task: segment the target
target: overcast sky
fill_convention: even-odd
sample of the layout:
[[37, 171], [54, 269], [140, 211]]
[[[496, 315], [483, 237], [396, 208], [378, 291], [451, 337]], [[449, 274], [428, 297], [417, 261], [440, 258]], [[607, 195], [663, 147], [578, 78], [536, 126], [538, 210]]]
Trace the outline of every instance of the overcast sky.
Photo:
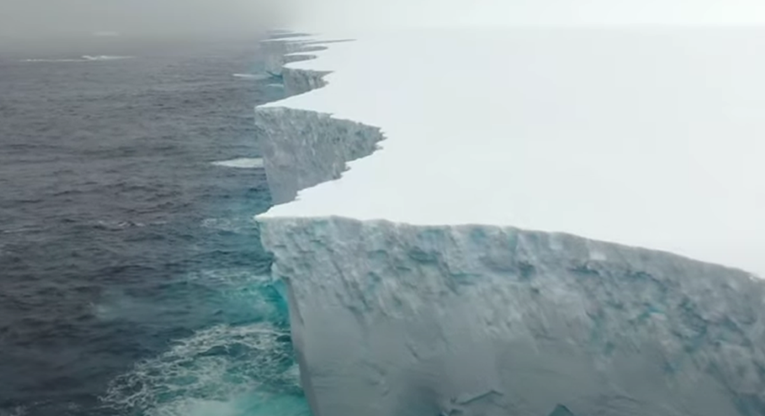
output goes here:
[[[367, 25], [387, 21], [395, 24], [462, 25], [587, 24], [749, 24], [765, 22], [765, 0], [387, 0], [383, 1], [369, 0], [297, 0], [303, 5], [294, 11], [304, 24], [326, 23], [331, 22], [335, 25], [356, 24]], [[353, 19], [344, 18], [343, 15], [354, 16]]]
[[223, 32], [253, 31], [265, 26], [284, 26], [284, 12], [291, 9], [286, 5], [290, 1], [264, 0], [0, 0], [0, 35], [26, 35], [60, 33], [89, 33], [101, 31], [110, 31], [126, 33], [156, 33]]
[[262, 28], [290, 27], [297, 28], [334, 28], [392, 24], [401, 25], [504, 24], [573, 23], [619, 23], [746, 24], [765, 22], [765, 0], [0, 0], [0, 35], [113, 31], [131, 33], [236, 31], [250, 31]]

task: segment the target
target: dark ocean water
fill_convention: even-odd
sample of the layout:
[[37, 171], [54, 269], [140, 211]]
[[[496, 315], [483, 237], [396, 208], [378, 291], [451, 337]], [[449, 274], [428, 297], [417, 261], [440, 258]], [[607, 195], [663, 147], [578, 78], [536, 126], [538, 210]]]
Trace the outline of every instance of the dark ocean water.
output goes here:
[[307, 414], [291, 356], [284, 301], [277, 286], [268, 277], [271, 259], [262, 249], [252, 216], [269, 208], [270, 198], [262, 170], [219, 166], [212, 162], [258, 157], [258, 133], [253, 125], [253, 106], [283, 97], [283, 91], [267, 80], [232, 76], [263, 73], [263, 61], [256, 38], [194, 41], [146, 41], [117, 38], [92, 39], [55, 46], [0, 49], [0, 416], [132, 415], [237, 416]]

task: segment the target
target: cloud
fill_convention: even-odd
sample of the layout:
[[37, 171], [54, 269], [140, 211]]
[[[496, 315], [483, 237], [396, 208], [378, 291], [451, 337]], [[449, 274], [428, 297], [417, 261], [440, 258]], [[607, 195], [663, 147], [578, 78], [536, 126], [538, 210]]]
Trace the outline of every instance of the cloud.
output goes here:
[[765, 3], [761, 0], [0, 0], [0, 33], [40, 33], [113, 31], [137, 33], [239, 32], [275, 28], [318, 29], [364, 28], [377, 26], [525, 25], [546, 24], [614, 24], [637, 23], [680, 24], [765, 24]]
[[295, 15], [299, 24], [321, 27], [366, 27], [370, 25], [433, 26], [474, 25], [597, 24], [749, 24], [765, 23], [765, 3], [761, 0], [389, 0], [385, 1], [367, 0], [295, 0], [300, 3]]
[[111, 31], [129, 33], [173, 33], [254, 31], [259, 29], [283, 26], [286, 20], [288, 2], [273, 0], [0, 0], [0, 33], [32, 34], [37, 33], [87, 33], [101, 31]]

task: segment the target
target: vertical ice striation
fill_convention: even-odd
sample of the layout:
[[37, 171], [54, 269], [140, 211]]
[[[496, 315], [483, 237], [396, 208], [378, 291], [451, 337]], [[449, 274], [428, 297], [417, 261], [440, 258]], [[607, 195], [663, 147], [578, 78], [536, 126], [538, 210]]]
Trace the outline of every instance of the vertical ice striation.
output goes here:
[[487, 226], [412, 226], [379, 221], [360, 221], [338, 218], [292, 219], [280, 218], [263, 221], [263, 242], [277, 257], [273, 274], [289, 284], [292, 332], [306, 390], [315, 415], [547, 415], [560, 404], [576, 415], [649, 416], [765, 415], [765, 285], [744, 272], [686, 259], [670, 254], [587, 240], [573, 236]]
[[311, 41], [295, 37], [282, 35], [282, 37], [274, 37], [261, 43], [261, 48], [264, 52], [265, 64], [265, 70], [270, 74], [276, 76], [281, 76], [283, 71], [288, 70], [284, 66], [291, 62], [295, 62], [309, 58], [300, 54], [301, 53], [324, 49], [317, 45], [313, 45]]

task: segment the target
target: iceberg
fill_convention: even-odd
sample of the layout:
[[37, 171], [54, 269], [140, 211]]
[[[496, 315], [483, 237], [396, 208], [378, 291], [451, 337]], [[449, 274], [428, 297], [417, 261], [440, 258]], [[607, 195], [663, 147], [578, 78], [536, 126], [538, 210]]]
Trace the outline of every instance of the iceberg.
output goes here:
[[255, 121], [264, 134], [264, 167], [277, 205], [258, 217], [263, 245], [274, 254], [273, 277], [285, 282], [293, 338], [303, 386], [314, 416], [463, 415], [746, 416], [765, 415], [765, 212], [765, 192], [762, 188], [765, 122], [762, 113], [765, 59], [748, 51], [765, 49], [765, 38], [741, 29], [539, 29], [432, 29], [358, 35], [355, 41], [330, 44], [324, 50], [290, 50], [289, 55], [315, 59], [288, 62], [280, 72], [296, 96], [257, 108]]

